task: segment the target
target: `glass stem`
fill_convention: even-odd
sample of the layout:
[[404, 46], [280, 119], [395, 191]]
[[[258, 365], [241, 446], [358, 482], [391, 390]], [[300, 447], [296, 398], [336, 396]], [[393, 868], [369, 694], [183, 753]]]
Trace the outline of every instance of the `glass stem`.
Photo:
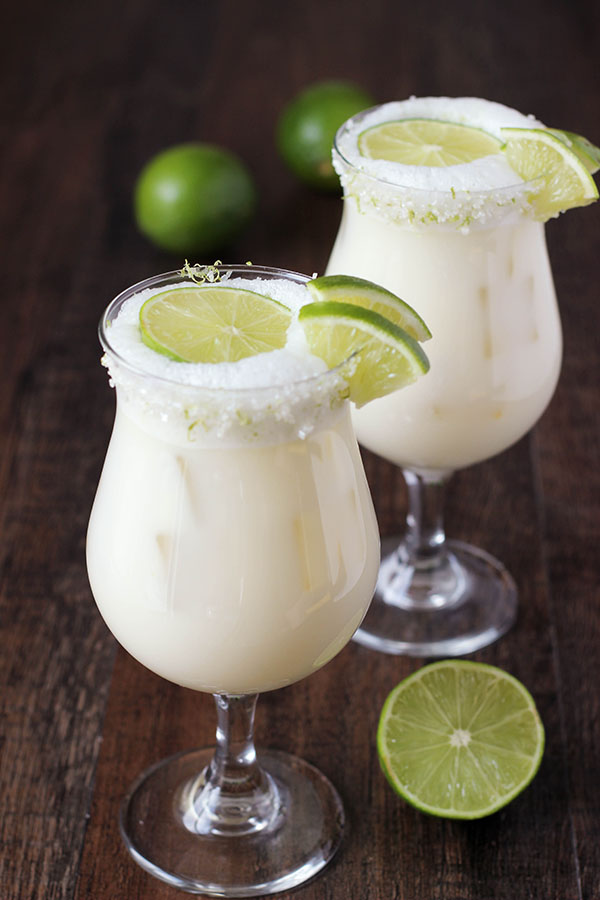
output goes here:
[[280, 812], [281, 800], [275, 783], [261, 768], [257, 760], [253, 737], [255, 709], [258, 695], [238, 695], [214, 694], [217, 713], [216, 745], [213, 759], [206, 769], [183, 790], [181, 808], [184, 824], [195, 833], [222, 835], [237, 835], [258, 832], [273, 825]]
[[445, 536], [444, 523], [444, 505], [446, 484], [450, 477], [448, 473], [433, 471], [427, 472], [404, 469], [403, 474], [408, 488], [408, 510], [406, 520], [406, 531], [402, 550], [404, 563], [419, 569], [436, 568], [444, 555]]

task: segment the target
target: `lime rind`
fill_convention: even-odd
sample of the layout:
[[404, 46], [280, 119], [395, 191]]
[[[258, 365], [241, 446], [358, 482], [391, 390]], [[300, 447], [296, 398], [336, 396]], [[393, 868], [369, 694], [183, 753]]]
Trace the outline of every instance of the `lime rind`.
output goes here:
[[169, 147], [154, 156], [144, 165], [135, 183], [133, 200], [135, 220], [141, 233], [159, 247], [177, 255], [195, 254], [204, 255], [228, 244], [246, 228], [254, 215], [258, 197], [255, 183], [244, 162], [234, 154], [222, 147], [206, 143], [187, 142]]
[[583, 136], [573, 132], [551, 128], [547, 130], [568, 146], [578, 157], [585, 166], [591, 175], [600, 170], [600, 148], [595, 145]]
[[[540, 766], [545, 744], [544, 728], [531, 695], [524, 685], [511, 675], [493, 666], [464, 660], [452, 660], [429, 664], [405, 679], [390, 692], [382, 708], [377, 733], [377, 748], [382, 770], [393, 789], [411, 805], [432, 816], [470, 820], [490, 815], [507, 805], [531, 783]], [[461, 718], [467, 711], [457, 701], [454, 709], [444, 707], [428, 684], [437, 674], [447, 683], [450, 670], [457, 685], [456, 701], [461, 678], [471, 680], [471, 713]], [[493, 692], [506, 699], [506, 704], [517, 708], [511, 717], [486, 723], [485, 708], [494, 707]], [[471, 736], [465, 746], [452, 746], [451, 737], [467, 733]], [[422, 781], [418, 793], [414, 789], [414, 781]], [[410, 693], [422, 694], [418, 704]], [[410, 710], [410, 716], [401, 710], [402, 705]], [[520, 727], [515, 735], [515, 721]]]
[[150, 349], [176, 362], [187, 362], [187, 360], [168, 347], [156, 340], [148, 330], [142, 325], [140, 320], [140, 333], [143, 343]]
[[302, 181], [317, 189], [332, 192], [339, 192], [339, 181], [333, 169], [331, 158], [331, 148], [337, 128], [350, 117], [372, 105], [374, 101], [371, 95], [361, 87], [351, 82], [336, 79], [316, 82], [304, 88], [284, 108], [278, 121], [276, 131], [276, 142], [279, 153], [290, 170]]
[[521, 178], [527, 181], [537, 180], [539, 186], [530, 199], [538, 219], [544, 221], [568, 209], [587, 205], [598, 199], [598, 190], [590, 172], [574, 150], [569, 147], [566, 142], [547, 129], [503, 128], [502, 133], [505, 140], [504, 151], [510, 164]]
[[177, 362], [235, 362], [243, 358], [283, 347], [286, 343], [287, 333], [292, 317], [291, 310], [277, 300], [254, 291], [212, 284], [207, 286], [186, 287], [169, 290], [150, 297], [140, 308], [139, 323], [142, 341], [151, 349]]
[[[423, 372], [428, 370], [429, 366], [428, 359], [416, 340], [409, 335], [405, 330], [382, 315], [370, 309], [351, 303], [345, 303], [337, 301], [325, 301], [304, 305], [299, 312], [299, 321], [304, 322], [322, 318], [330, 321], [333, 327], [337, 324], [345, 323], [355, 327], [359, 326], [363, 332], [377, 338], [393, 347], [403, 343], [414, 358], [418, 369]], [[360, 337], [357, 337], [357, 346], [349, 348], [351, 353], [357, 352], [360, 348]], [[343, 359], [336, 361], [337, 366]]]
[[432, 335], [426, 323], [411, 306], [391, 292], [377, 284], [362, 278], [344, 275], [328, 275], [313, 279], [307, 283], [307, 288], [316, 302], [341, 302], [355, 304], [372, 310], [382, 315], [400, 327], [418, 342], [429, 340]]

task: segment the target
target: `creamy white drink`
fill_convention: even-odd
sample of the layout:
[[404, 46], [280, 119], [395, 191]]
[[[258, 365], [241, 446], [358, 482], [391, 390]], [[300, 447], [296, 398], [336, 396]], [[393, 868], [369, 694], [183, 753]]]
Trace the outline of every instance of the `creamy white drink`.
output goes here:
[[[383, 557], [373, 603], [355, 638], [367, 646], [390, 653], [445, 657], [472, 652], [500, 637], [514, 622], [517, 608], [517, 588], [502, 563], [478, 548], [445, 538], [443, 519], [444, 486], [453, 471], [496, 455], [521, 438], [540, 417], [553, 394], [559, 375], [562, 350], [561, 328], [542, 221], [562, 208], [549, 186], [574, 173], [582, 192], [575, 202], [589, 202], [597, 192], [582, 163], [571, 154], [568, 164], [561, 153], [571, 139], [552, 135], [535, 119], [496, 103], [474, 98], [415, 97], [370, 109], [349, 120], [337, 134], [332, 158], [344, 190], [343, 217], [327, 269], [329, 275], [344, 273], [377, 282], [404, 299], [423, 317], [433, 335], [425, 346], [431, 370], [407, 391], [392, 393], [352, 412], [358, 440], [368, 449], [402, 467], [409, 493], [405, 535], [384, 539]], [[563, 160], [567, 174], [554, 183], [550, 174]], [[532, 163], [547, 153], [551, 169]]]
[[[198, 365], [171, 362], [143, 345], [136, 332], [138, 310], [144, 299], [162, 288], [153, 287], [132, 295], [105, 329], [106, 361], [117, 389], [118, 407], [114, 429], [89, 525], [87, 548], [90, 583], [101, 614], [122, 645], [149, 669], [174, 682], [197, 690], [234, 694], [270, 690], [298, 680], [322, 666], [350, 640], [370, 603], [379, 561], [377, 529], [340, 376], [313, 357], [299, 343], [232, 364]], [[252, 288], [296, 305], [304, 301], [304, 285], [264, 280]]]
[[345, 187], [344, 217], [326, 271], [356, 275], [381, 283], [411, 304], [425, 318], [433, 336], [426, 349], [432, 366], [428, 374], [408, 391], [392, 394], [355, 411], [354, 418], [358, 439], [368, 448], [403, 467], [449, 471], [486, 459], [518, 440], [539, 418], [555, 389], [561, 362], [561, 330], [542, 222], [534, 221], [528, 199], [530, 189], [498, 154], [455, 166], [423, 167], [363, 158], [357, 148], [357, 134], [379, 123], [402, 118], [434, 118], [474, 126], [500, 138], [502, 127], [535, 128], [535, 121], [501, 105], [477, 99], [414, 98], [408, 101], [387, 104], [351, 120], [338, 135], [333, 159]]

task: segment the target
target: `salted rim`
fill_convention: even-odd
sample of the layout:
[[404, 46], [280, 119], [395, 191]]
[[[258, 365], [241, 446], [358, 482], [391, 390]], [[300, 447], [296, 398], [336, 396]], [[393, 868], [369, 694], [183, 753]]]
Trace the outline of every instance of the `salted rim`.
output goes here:
[[[184, 382], [155, 373], [132, 363], [112, 347], [108, 334], [112, 322], [117, 316], [125, 302], [137, 293], [156, 285], [164, 286], [173, 283], [183, 283], [199, 287], [203, 286], [178, 270], [172, 270], [167, 272], [147, 278], [130, 286], [116, 295], [103, 312], [98, 327], [98, 336], [101, 345], [110, 358], [134, 375], [146, 379], [183, 391], [212, 396], [232, 395], [253, 396], [284, 389], [289, 390], [309, 386], [334, 375], [341, 376], [341, 370], [355, 354], [353, 354], [333, 368], [299, 379], [249, 387], [216, 387]], [[290, 270], [262, 266], [218, 263], [206, 267], [221, 273], [229, 272], [232, 276], [244, 278], [251, 281], [261, 277], [286, 279], [299, 284], [305, 284], [311, 280], [310, 276]], [[207, 280], [206, 285], [218, 285], [223, 282]]]

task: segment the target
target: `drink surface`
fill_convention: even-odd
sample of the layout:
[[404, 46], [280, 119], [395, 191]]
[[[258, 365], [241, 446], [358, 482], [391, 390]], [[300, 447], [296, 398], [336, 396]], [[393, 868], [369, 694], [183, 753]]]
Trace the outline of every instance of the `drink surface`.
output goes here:
[[[431, 168], [362, 159], [360, 171], [347, 161], [358, 157], [348, 150], [366, 123], [352, 124], [338, 142], [345, 154], [334, 156], [345, 190], [344, 215], [326, 272], [342, 272], [378, 281], [410, 303], [427, 322], [433, 336], [426, 346], [432, 369], [408, 390], [382, 398], [353, 413], [357, 437], [366, 447], [401, 466], [452, 471], [499, 453], [522, 436], [535, 422], [551, 399], [558, 377], [562, 352], [560, 324], [542, 224], [529, 217], [526, 186], [504, 161], [492, 156], [461, 165]], [[501, 126], [532, 127], [531, 119], [499, 105], [473, 99], [450, 101], [445, 98], [429, 98], [388, 105], [369, 115], [374, 122], [408, 113], [462, 122], [499, 134]]]
[[[152, 358], [159, 355], [141, 346], [134, 327], [141, 298], [111, 325], [108, 365], [118, 393], [116, 421], [89, 525], [87, 551], [90, 582], [98, 606], [110, 629], [131, 654], [157, 674], [184, 686], [204, 691], [242, 693], [273, 689], [302, 678], [323, 665], [342, 648], [359, 625], [371, 598], [379, 561], [377, 528], [346, 401], [341, 401], [336, 373], [323, 372], [323, 364], [295, 347], [213, 370]], [[137, 367], [157, 366], [160, 376], [151, 376], [124, 364], [124, 356]]]

